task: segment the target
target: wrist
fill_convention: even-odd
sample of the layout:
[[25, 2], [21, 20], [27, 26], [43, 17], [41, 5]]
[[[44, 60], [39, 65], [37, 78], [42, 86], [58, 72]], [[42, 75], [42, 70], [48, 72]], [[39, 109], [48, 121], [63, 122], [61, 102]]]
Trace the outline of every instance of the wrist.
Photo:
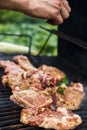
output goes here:
[[0, 0], [0, 9], [9, 9], [10, 6], [11, 8], [11, 0], [7, 0], [6, 2], [6, 0], [2, 0], [1, 2]]

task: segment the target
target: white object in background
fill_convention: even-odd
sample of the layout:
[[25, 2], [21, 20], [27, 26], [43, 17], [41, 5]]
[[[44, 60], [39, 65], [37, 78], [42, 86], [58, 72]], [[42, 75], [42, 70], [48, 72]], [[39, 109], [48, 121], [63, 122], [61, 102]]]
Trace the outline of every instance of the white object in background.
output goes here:
[[30, 48], [22, 45], [18, 45], [5, 42], [0, 42], [0, 52], [7, 53], [28, 53], [29, 49]]

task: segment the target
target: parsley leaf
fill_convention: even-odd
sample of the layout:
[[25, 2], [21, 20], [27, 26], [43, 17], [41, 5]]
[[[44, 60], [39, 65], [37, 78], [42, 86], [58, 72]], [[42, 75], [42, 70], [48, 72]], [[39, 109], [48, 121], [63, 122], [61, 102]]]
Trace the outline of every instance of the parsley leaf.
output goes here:
[[65, 84], [67, 86], [71, 85], [70, 84], [69, 80], [68, 79], [66, 75], [62, 80], [62, 82], [61, 80], [58, 84], [58, 86], [62, 86], [60, 85]]
[[62, 87], [58, 87], [57, 91], [58, 93], [63, 95], [64, 93], [64, 89]]
[[57, 92], [60, 94], [64, 94], [64, 88], [62, 86], [64, 83], [67, 87], [68, 85], [69, 87], [70, 83], [66, 75], [62, 80], [62, 81], [59, 82], [57, 86], [58, 87]]

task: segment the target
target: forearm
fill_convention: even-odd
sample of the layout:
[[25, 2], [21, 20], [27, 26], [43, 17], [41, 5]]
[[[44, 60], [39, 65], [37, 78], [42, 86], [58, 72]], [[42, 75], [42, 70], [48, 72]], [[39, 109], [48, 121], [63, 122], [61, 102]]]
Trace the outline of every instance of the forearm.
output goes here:
[[[5, 9], [17, 11], [21, 12], [29, 16], [35, 17], [38, 18], [48, 19], [48, 21], [50, 24], [57, 25], [63, 23], [63, 20], [69, 17], [69, 12], [70, 14], [71, 9], [67, 1], [68, 0], [0, 0], [0, 9]], [[50, 23], [49, 21], [50, 19]]]
[[[25, 3], [26, 6], [26, 0], [0, 0], [0, 9], [4, 9], [11, 10], [18, 11], [22, 12], [23, 8], [22, 5], [23, 7]], [[23, 1], [23, 2], [22, 3], [22, 1]]]

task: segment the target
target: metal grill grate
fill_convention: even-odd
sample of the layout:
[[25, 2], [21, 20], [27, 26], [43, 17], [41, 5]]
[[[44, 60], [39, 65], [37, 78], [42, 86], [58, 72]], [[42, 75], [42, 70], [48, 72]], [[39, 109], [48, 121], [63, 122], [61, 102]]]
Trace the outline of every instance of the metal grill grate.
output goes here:
[[[43, 128], [33, 127], [28, 126], [21, 124], [19, 118], [20, 118], [20, 114], [21, 108], [9, 100], [9, 96], [11, 95], [11, 91], [7, 88], [1, 86], [3, 85], [0, 83], [0, 130], [43, 130]], [[44, 57], [37, 57], [39, 58], [34, 57], [34, 59], [39, 60], [40, 60], [40, 64], [45, 63], [47, 60], [47, 64], [52, 64], [50, 65], [54, 64], [56, 66], [60, 66], [61, 64], [61, 69], [62, 69], [66, 72], [68, 72], [68, 77], [69, 75], [71, 79], [73, 79], [77, 77], [77, 79], [81, 80], [81, 82], [85, 82], [84, 83], [86, 82], [82, 80], [85, 79], [81, 77], [84, 77], [80, 75], [82, 75], [82, 73], [78, 73], [78, 72], [77, 70], [77, 74], [75, 68], [73, 70], [73, 67], [68, 65], [69, 64], [65, 63], [59, 59], [53, 58], [46, 58], [46, 56], [44, 60]], [[86, 95], [85, 98], [80, 109], [81, 110], [75, 111], [75, 112], [82, 116], [83, 121], [82, 125], [75, 129], [76, 130], [87, 130], [87, 97]], [[11, 54], [10, 56], [6, 56], [0, 58], [2, 59], [10, 59], [12, 58]], [[3, 73], [3, 71], [1, 68], [0, 71], [0, 77]], [[87, 88], [85, 85], [85, 91], [87, 96], [87, 89]], [[73, 74], [75, 74], [76, 72], [76, 75]]]
[[[35, 128], [33, 127], [26, 126], [20, 123], [20, 120], [19, 122], [21, 108], [9, 100], [9, 98], [11, 94], [10, 90], [7, 88], [2, 88], [2, 85], [0, 85], [0, 130], [6, 130], [4, 129], [9, 130], [32, 130]], [[40, 128], [36, 128], [34, 129], [38, 129]]]

